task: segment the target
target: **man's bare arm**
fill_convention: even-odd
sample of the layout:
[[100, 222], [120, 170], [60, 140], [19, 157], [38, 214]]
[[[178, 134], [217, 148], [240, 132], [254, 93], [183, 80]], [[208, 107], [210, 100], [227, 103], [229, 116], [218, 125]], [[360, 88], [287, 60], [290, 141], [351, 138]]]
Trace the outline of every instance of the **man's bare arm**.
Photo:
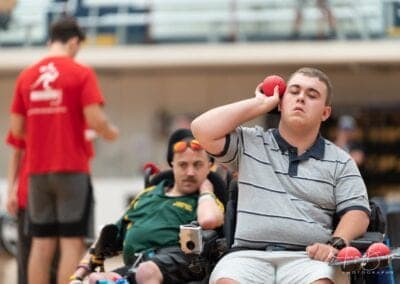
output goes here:
[[10, 117], [10, 129], [13, 136], [18, 139], [24, 139], [25, 137], [25, 117], [19, 114], [13, 113], [12, 113]]
[[278, 87], [275, 88], [274, 96], [268, 97], [259, 92], [259, 85], [256, 90], [256, 95], [255, 97], [215, 108], [208, 111], [199, 116], [192, 122], [191, 127], [193, 134], [200, 143], [209, 153], [218, 154], [222, 152], [225, 144], [225, 136], [236, 128], [244, 123], [270, 111], [278, 105], [279, 101]]
[[223, 209], [222, 204], [219, 204], [214, 194], [214, 190], [213, 186], [207, 178], [202, 184], [199, 190], [200, 197], [198, 202], [197, 213], [199, 225], [204, 229], [214, 229], [222, 225], [224, 220]]
[[17, 195], [18, 187], [18, 181], [21, 165], [23, 150], [15, 148], [13, 148], [8, 164], [7, 178], [8, 184], [7, 197], [6, 208], [9, 214], [13, 216], [17, 216], [18, 206], [18, 199]]
[[[340, 221], [333, 234], [334, 237], [339, 237], [345, 240], [346, 244], [349, 245], [351, 241], [357, 238], [362, 236], [367, 230], [369, 223], [369, 218], [366, 212], [359, 210], [351, 210], [343, 215], [340, 220]], [[324, 261], [331, 261], [334, 256], [338, 251], [329, 244], [316, 243], [307, 247], [307, 252], [310, 258], [317, 260]]]
[[338, 225], [335, 230], [333, 236], [337, 236], [342, 238], [348, 242], [362, 236], [367, 230], [369, 223], [369, 218], [366, 212], [359, 210], [351, 210], [346, 213], [342, 216]]
[[107, 117], [101, 106], [97, 104], [93, 104], [85, 107], [84, 110], [84, 115], [87, 122], [88, 126], [96, 131], [98, 135], [106, 140], [110, 141], [114, 140], [118, 137], [119, 133], [118, 128], [113, 125], [109, 122]]

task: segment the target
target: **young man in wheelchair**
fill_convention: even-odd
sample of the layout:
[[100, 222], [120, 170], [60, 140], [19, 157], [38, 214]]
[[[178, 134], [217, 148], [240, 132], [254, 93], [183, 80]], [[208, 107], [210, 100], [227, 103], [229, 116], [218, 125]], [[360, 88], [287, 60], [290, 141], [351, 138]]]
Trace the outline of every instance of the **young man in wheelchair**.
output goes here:
[[[369, 205], [366, 187], [355, 163], [347, 153], [319, 135], [321, 123], [330, 117], [332, 89], [329, 78], [320, 70], [313, 68], [300, 68], [289, 78], [288, 86], [283, 96], [279, 96], [278, 86], [275, 87], [273, 96], [266, 96], [261, 91], [261, 84], [257, 87], [255, 97], [212, 109], [196, 118], [192, 123], [192, 129], [195, 136], [209, 153], [214, 154], [218, 161], [229, 166], [231, 170], [238, 171], [238, 195], [235, 232], [233, 244], [233, 251], [224, 256], [217, 264], [210, 278], [210, 283], [315, 283], [347, 283], [349, 276], [328, 264], [339, 250], [366, 232], [369, 222]], [[249, 128], [241, 125], [269, 112], [278, 107], [281, 114], [278, 128], [264, 131], [261, 127]], [[334, 229], [333, 220], [336, 214], [340, 216], [339, 224]]]
[[[223, 204], [215, 197], [213, 185], [207, 178], [212, 164], [208, 155], [198, 142], [194, 139], [190, 130], [184, 129], [179, 129], [172, 134], [169, 140], [168, 147], [167, 159], [172, 168], [173, 180], [164, 179], [156, 185], [147, 188], [134, 199], [123, 216], [116, 224], [118, 231], [118, 238], [123, 244], [122, 250], [125, 267], [115, 272], [92, 273], [89, 277], [89, 282], [94, 283], [101, 279], [114, 280], [135, 270], [134, 276], [130, 276], [130, 280], [139, 283], [183, 283], [194, 279], [199, 280], [205, 277], [204, 272], [197, 272], [190, 269], [190, 258], [181, 251], [179, 244], [179, 229], [181, 225], [197, 221], [203, 229], [215, 229], [223, 224]], [[71, 277], [71, 281], [80, 280], [92, 271], [89, 265], [91, 255], [87, 254]]]

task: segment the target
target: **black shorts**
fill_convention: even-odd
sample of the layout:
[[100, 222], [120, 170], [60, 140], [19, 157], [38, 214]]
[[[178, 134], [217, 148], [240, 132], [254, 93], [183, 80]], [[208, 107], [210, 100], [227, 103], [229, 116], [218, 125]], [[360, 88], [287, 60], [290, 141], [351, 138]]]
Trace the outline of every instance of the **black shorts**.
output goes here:
[[47, 173], [49, 174], [31, 175], [29, 178], [28, 219], [29, 225], [29, 232], [32, 236], [39, 237], [82, 237], [88, 235], [88, 226], [92, 214], [93, 196], [89, 175], [85, 173]]
[[[186, 283], [190, 281], [198, 281], [203, 280], [206, 276], [206, 261], [196, 256], [190, 256], [183, 253], [180, 247], [170, 247], [156, 250], [154, 255], [148, 256], [144, 256], [143, 261], [153, 261], [159, 268], [164, 278], [163, 283], [168, 284], [175, 284]], [[123, 267], [114, 271], [122, 275], [127, 275], [129, 267]]]

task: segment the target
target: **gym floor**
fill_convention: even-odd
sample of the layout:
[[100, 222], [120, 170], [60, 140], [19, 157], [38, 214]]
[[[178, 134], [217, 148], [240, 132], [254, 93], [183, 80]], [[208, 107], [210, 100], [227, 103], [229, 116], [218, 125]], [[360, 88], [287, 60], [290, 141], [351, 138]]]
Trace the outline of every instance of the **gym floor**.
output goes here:
[[[0, 251], [0, 283], [17, 283], [17, 273], [16, 269], [17, 269], [16, 259], [8, 254], [1, 250]], [[122, 265], [122, 261], [121, 257], [113, 257], [115, 258], [107, 259], [105, 265], [106, 271], [111, 270], [118, 267]]]

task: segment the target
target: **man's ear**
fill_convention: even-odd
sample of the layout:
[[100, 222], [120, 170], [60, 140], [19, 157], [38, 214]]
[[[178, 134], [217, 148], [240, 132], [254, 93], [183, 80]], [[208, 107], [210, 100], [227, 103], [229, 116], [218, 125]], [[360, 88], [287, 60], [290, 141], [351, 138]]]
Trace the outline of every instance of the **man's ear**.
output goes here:
[[208, 167], [211, 172], [214, 168], [216, 168], [216, 164], [210, 161], [209, 160]]
[[80, 47], [81, 42], [79, 38], [76, 36], [71, 38], [70, 38], [67, 43], [67, 45], [75, 51], [79, 49]]
[[73, 37], [69, 39], [68, 38], [67, 44], [76, 45], [80, 43], [79, 38], [76, 36]]
[[331, 106], [326, 106], [325, 105], [324, 110], [322, 114], [322, 119], [320, 120], [325, 121], [330, 117], [332, 109]]

